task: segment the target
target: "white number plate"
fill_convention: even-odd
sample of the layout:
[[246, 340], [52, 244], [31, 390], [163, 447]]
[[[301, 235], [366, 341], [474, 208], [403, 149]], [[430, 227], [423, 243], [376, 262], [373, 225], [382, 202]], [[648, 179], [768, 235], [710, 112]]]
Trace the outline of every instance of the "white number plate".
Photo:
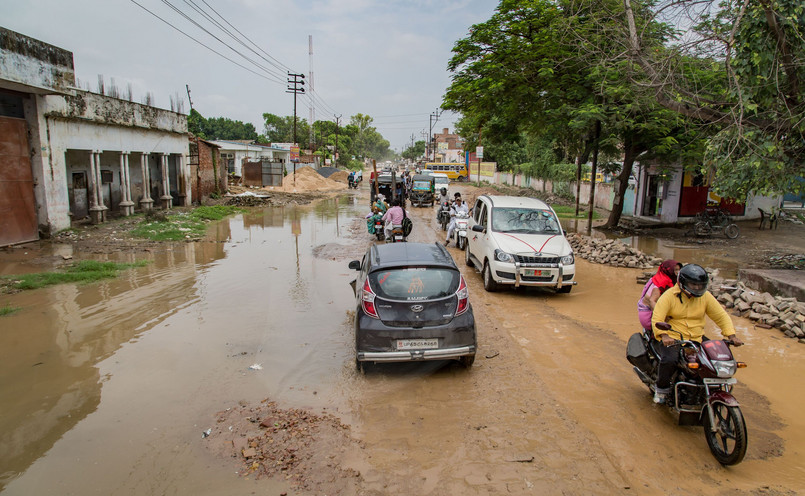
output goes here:
[[400, 350], [431, 349], [435, 349], [438, 348], [438, 338], [433, 338], [431, 339], [405, 339], [397, 340], [397, 349]]

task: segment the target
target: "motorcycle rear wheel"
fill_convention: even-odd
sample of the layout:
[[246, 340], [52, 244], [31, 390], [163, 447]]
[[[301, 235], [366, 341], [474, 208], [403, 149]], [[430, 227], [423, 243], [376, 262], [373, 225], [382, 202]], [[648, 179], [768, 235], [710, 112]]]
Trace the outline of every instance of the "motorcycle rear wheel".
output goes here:
[[744, 419], [739, 407], [735, 406], [728, 406], [722, 403], [715, 403], [713, 407], [713, 415], [716, 423], [714, 431], [711, 425], [710, 416], [705, 413], [704, 423], [704, 433], [711, 452], [718, 462], [726, 466], [738, 464], [743, 460], [747, 447], [747, 433]]
[[734, 239], [738, 237], [740, 232], [739, 227], [735, 224], [729, 224], [725, 229], [725, 235], [730, 239]]
[[710, 234], [711, 230], [710, 226], [707, 222], [701, 221], [697, 221], [694, 225], [694, 233], [698, 236], [706, 236]]

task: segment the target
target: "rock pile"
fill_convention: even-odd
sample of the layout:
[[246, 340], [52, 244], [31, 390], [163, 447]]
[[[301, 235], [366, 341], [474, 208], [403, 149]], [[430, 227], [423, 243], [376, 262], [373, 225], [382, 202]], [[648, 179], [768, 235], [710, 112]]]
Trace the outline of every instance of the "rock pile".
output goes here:
[[721, 280], [715, 276], [710, 288], [711, 293], [728, 309], [733, 309], [738, 315], [756, 322], [756, 327], [767, 328], [777, 328], [789, 338], [798, 339], [800, 343], [805, 344], [805, 303], [799, 302], [796, 298], [775, 296], [749, 288], [744, 283], [733, 280]]
[[658, 266], [662, 262], [661, 258], [650, 256], [617, 240], [611, 239], [597, 239], [576, 233], [568, 234], [568, 239], [573, 249], [575, 256], [583, 258], [590, 262], [615, 266], [646, 269]]

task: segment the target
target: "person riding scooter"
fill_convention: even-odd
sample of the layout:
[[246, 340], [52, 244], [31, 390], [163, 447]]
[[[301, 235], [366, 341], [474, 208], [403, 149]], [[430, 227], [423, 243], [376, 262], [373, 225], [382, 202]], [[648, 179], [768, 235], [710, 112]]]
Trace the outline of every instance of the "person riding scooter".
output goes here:
[[[679, 354], [676, 343], [678, 339], [702, 342], [704, 334], [705, 315], [711, 318], [719, 327], [723, 336], [729, 339], [734, 347], [744, 344], [737, 336], [731, 319], [722, 306], [708, 290], [709, 276], [701, 266], [694, 264], [689, 264], [682, 267], [677, 276], [678, 283], [661, 295], [654, 308], [651, 320], [654, 338], [659, 342], [654, 347], [660, 359], [654, 399], [654, 403], [664, 403], [670, 387], [672, 377]], [[660, 330], [656, 324], [661, 322], [666, 322], [672, 326], [670, 330]]]
[[449, 243], [454, 231], [456, 227], [456, 215], [461, 214], [468, 215], [469, 209], [467, 205], [463, 203], [461, 197], [457, 195], [455, 202], [452, 206], [450, 210], [450, 222], [447, 231], [447, 236], [444, 244], [446, 247]]
[[382, 219], [385, 223], [385, 234], [387, 239], [391, 239], [392, 231], [395, 228], [401, 228], [403, 224], [403, 219], [408, 215], [400, 205], [400, 200], [395, 198], [392, 202], [392, 207], [383, 215]]

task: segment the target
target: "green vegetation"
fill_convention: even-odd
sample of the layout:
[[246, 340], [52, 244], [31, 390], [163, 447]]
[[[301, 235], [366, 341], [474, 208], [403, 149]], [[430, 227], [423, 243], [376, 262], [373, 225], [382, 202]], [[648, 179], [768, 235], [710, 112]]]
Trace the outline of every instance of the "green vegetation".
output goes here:
[[229, 215], [243, 211], [235, 206], [203, 206], [196, 208], [190, 212], [182, 212], [160, 217], [156, 214], [147, 215], [141, 224], [129, 232], [133, 236], [154, 241], [183, 241], [189, 239], [199, 239], [205, 236], [208, 222], [220, 220]]
[[0, 308], [0, 317], [9, 315], [14, 313], [20, 310], [20, 307], [14, 307], [8, 304]]
[[20, 290], [36, 289], [63, 283], [88, 283], [116, 277], [120, 271], [136, 267], [141, 267], [147, 265], [147, 261], [132, 263], [101, 262], [90, 260], [86, 260], [70, 265], [65, 271], [36, 273], [20, 275], [2, 276], [2, 286], [7, 286], [13, 289]]

